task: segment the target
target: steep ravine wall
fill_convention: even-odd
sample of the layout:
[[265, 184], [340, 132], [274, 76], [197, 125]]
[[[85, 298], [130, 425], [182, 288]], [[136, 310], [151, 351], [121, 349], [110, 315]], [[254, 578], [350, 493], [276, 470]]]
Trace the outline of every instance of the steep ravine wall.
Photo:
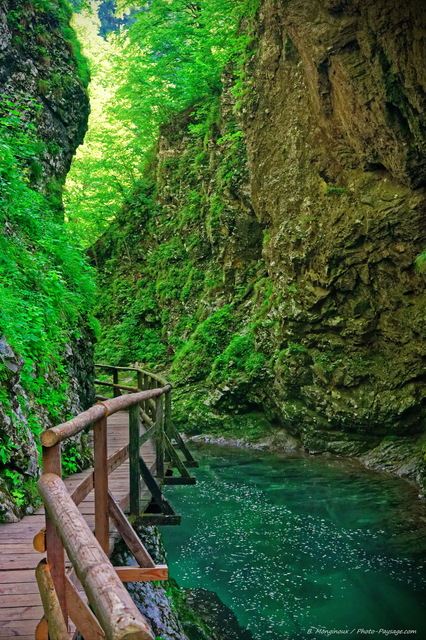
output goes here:
[[88, 67], [80, 52], [80, 48], [69, 22], [71, 15], [69, 6], [60, 0], [34, 2], [21, 0], [0, 0], [0, 96], [6, 96], [16, 104], [28, 108], [27, 117], [36, 127], [38, 137], [47, 145], [41, 159], [42, 170], [31, 176], [33, 183], [53, 196], [59, 196], [77, 146], [82, 143], [86, 130], [90, 107], [86, 89], [89, 78]]
[[207, 118], [208, 138], [198, 137], [190, 126], [195, 121], [190, 109], [161, 131], [156, 164], [146, 173], [145, 183], [108, 233], [97, 244], [92, 253], [102, 275], [103, 296], [98, 313], [106, 328], [99, 356], [123, 362], [140, 361], [171, 368], [175, 383], [176, 417], [182, 430], [258, 440], [280, 447], [301, 445], [309, 451], [362, 457], [366, 463], [386, 468], [422, 482], [425, 405], [425, 276], [415, 271], [415, 257], [426, 247], [424, 138], [425, 134], [425, 13], [421, 3], [353, 1], [337, 2], [291, 0], [287, 2], [263, 1], [256, 20], [255, 52], [247, 64], [246, 91], [235, 111], [231, 72], [226, 73], [220, 107]]
[[267, 224], [271, 234], [263, 249], [269, 275], [282, 302], [278, 332], [282, 341], [304, 347], [281, 366], [276, 366], [272, 397], [281, 422], [300, 435], [305, 446], [314, 451], [325, 450], [358, 455], [379, 444], [383, 437], [414, 436], [423, 434], [425, 382], [425, 277], [415, 271], [414, 260], [426, 244], [425, 201], [425, 90], [426, 18], [424, 3], [400, 3], [392, 1], [304, 2], [295, 0], [287, 3], [264, 2], [259, 17], [259, 46], [252, 63], [252, 85], [245, 111], [245, 127], [251, 179], [252, 204], [258, 218]]
[[[82, 141], [86, 129], [89, 107], [87, 93], [88, 71], [80, 54], [74, 34], [69, 25], [70, 9], [60, 0], [42, 2], [0, 0], [0, 75], [1, 117], [8, 119], [10, 109], [32, 127], [36, 141], [40, 142], [40, 152], [25, 168], [25, 183], [43, 194], [44, 200], [35, 200], [33, 215], [38, 216], [43, 209], [61, 225], [62, 213], [61, 189], [75, 149]], [[93, 340], [83, 321], [73, 327], [64, 321], [63, 333], [55, 337], [65, 344], [60, 361], [38, 371], [37, 348], [32, 359], [35, 363], [34, 368], [7, 336], [2, 315], [0, 332], [0, 522], [14, 521], [23, 515], [35, 496], [34, 484], [39, 472], [39, 453], [36, 446], [35, 433], [90, 406], [93, 401]], [[15, 218], [11, 219], [8, 212], [9, 201], [15, 195], [8, 192], [8, 165], [3, 165], [3, 154], [0, 163], [1, 218], [2, 248], [7, 250], [1, 267], [1, 279], [7, 274], [10, 242], [10, 256], [21, 256], [27, 270], [16, 270], [14, 277], [25, 284], [32, 279], [31, 269], [38, 269], [40, 264], [54, 276], [62, 258], [43, 246], [43, 242], [28, 234], [29, 227], [20, 228], [19, 207], [31, 207], [31, 200], [13, 203], [12, 207]], [[38, 281], [35, 273], [32, 294], [42, 308], [46, 291], [37, 287]], [[80, 464], [79, 455], [88, 455], [79, 441], [71, 444], [75, 466]], [[25, 297], [16, 301], [16, 323], [19, 323], [19, 305], [25, 305]], [[52, 335], [39, 335], [40, 342], [53, 340]], [[37, 325], [28, 341], [36, 341]], [[35, 261], [39, 251], [45, 252], [39, 262]], [[44, 401], [48, 389], [50, 407]], [[53, 283], [51, 295], [58, 295]], [[36, 312], [28, 308], [28, 314]], [[28, 307], [33, 300], [28, 298]]]

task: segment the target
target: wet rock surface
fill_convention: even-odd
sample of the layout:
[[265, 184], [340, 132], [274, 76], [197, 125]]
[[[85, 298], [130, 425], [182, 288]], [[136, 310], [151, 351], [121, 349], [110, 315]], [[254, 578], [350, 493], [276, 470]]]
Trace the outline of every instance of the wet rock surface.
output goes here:
[[[391, 435], [400, 441], [384, 445], [390, 458], [401, 455], [406, 437], [408, 459], [412, 454], [412, 438], [423, 432], [425, 341], [424, 322], [425, 278], [415, 270], [414, 261], [425, 245], [425, 157], [421, 150], [425, 134], [424, 109], [426, 77], [419, 56], [424, 47], [425, 12], [421, 4], [386, 2], [306, 3], [295, 0], [288, 3], [264, 2], [259, 14], [258, 49], [250, 67], [254, 78], [246, 107], [245, 127], [251, 179], [252, 201], [258, 219], [267, 221], [271, 233], [263, 252], [279, 303], [270, 314], [279, 325], [278, 338], [285, 347], [276, 358], [272, 393], [267, 402], [272, 413], [278, 412], [280, 422], [299, 437], [309, 452], [329, 451], [344, 455], [362, 455], [373, 448], [378, 457], [383, 437]], [[418, 479], [422, 460], [417, 446], [417, 469], [410, 474]]]
[[[15, 492], [15, 485], [21, 485], [28, 481], [37, 479], [40, 472], [40, 458], [36, 440], [34, 422], [40, 430], [54, 426], [57, 422], [52, 420], [46, 408], [41, 405], [34, 393], [24, 391], [21, 380], [24, 361], [15, 353], [3, 337], [0, 341], [0, 364], [4, 364], [10, 373], [2, 381], [3, 402], [0, 402], [0, 444], [8, 457], [6, 467], [9, 479], [13, 474], [14, 482], [0, 479], [0, 522], [16, 522], [26, 513], [32, 513], [32, 507], [27, 507]], [[95, 401], [93, 386], [94, 373], [92, 336], [89, 332], [81, 335], [68, 343], [65, 361], [68, 388], [67, 403], [60, 408], [64, 419], [69, 415], [75, 415], [92, 405]], [[83, 433], [68, 440], [64, 445], [64, 451], [73, 455], [77, 469], [82, 469], [92, 461], [88, 435]], [[55, 388], [60, 388], [64, 381], [64, 377], [52, 369], [45, 377], [45, 384]], [[0, 459], [0, 471], [4, 470], [4, 462]]]
[[[249, 631], [239, 626], [237, 618], [215, 593], [204, 589], [181, 589], [172, 578], [169, 582], [149, 583], [126, 583], [127, 587], [138, 608], [148, 620], [156, 637], [166, 640], [252, 640], [253, 636]], [[167, 564], [166, 554], [159, 531], [153, 527], [138, 527], [138, 535], [157, 564]], [[113, 563], [122, 565], [135, 564], [134, 560], [123, 543], [119, 541], [114, 552]]]
[[203, 589], [185, 589], [186, 599], [187, 603], [210, 627], [213, 631], [214, 635], [214, 640], [253, 640], [253, 636], [250, 631], [241, 627], [240, 626], [236, 617], [229, 608], [225, 606], [218, 596], [214, 592]]
[[[174, 581], [152, 583], [150, 582], [126, 583], [127, 588], [138, 608], [148, 621], [155, 635], [163, 640], [217, 640], [210, 633], [209, 629], [184, 601], [182, 593]], [[153, 527], [139, 527], [137, 531], [140, 538], [154, 560], [158, 564], [167, 564], [166, 554], [159, 531]], [[113, 557], [113, 564], [118, 565], [136, 564], [124, 543], [120, 541], [116, 546]]]

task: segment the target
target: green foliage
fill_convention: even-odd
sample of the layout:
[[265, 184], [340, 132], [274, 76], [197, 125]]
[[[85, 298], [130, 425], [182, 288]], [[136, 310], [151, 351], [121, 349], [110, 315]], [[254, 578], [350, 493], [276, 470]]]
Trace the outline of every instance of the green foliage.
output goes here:
[[187, 382], [205, 378], [209, 375], [213, 362], [228, 345], [232, 337], [232, 328], [235, 323], [235, 319], [230, 305], [226, 305], [222, 308], [217, 310], [203, 322], [199, 324], [195, 331], [190, 338], [178, 352], [174, 360], [172, 371]]
[[136, 188], [142, 152], [135, 142], [135, 132], [132, 127], [123, 127], [122, 109], [126, 107], [113, 100], [114, 91], [121, 82], [125, 67], [116, 78], [113, 69], [115, 64], [124, 64], [124, 60], [120, 55], [119, 47], [103, 39], [98, 33], [100, 24], [94, 12], [85, 12], [74, 15], [73, 24], [83, 45], [85, 54], [89, 60], [91, 75], [89, 90], [91, 105], [91, 114], [89, 118], [89, 128], [83, 145], [78, 149], [67, 178], [64, 194], [64, 203], [69, 229], [85, 248], [93, 243], [109, 226], [119, 212], [122, 205]]
[[233, 378], [242, 379], [246, 382], [251, 382], [263, 376], [267, 371], [267, 367], [268, 361], [264, 354], [256, 350], [254, 335], [253, 330], [249, 330], [242, 334], [237, 334], [232, 337], [232, 340], [223, 352], [217, 357], [213, 363], [210, 379], [216, 384]]
[[331, 185], [327, 185], [325, 192], [326, 197], [327, 196], [334, 195], [338, 195], [338, 196], [342, 195], [347, 194], [347, 189]]
[[417, 257], [415, 263], [418, 270], [418, 271], [422, 273], [426, 271], [426, 252], [423, 252]]
[[18, 506], [22, 506], [25, 502], [25, 493], [23, 489], [23, 476], [17, 472], [9, 469], [5, 469], [2, 474], [10, 488], [10, 492]]
[[[18, 48], [28, 46], [27, 41], [30, 35], [36, 34], [36, 40], [39, 44], [31, 53], [49, 67], [49, 59], [46, 52], [46, 45], [58, 34], [64, 39], [72, 56], [68, 62], [75, 65], [75, 75], [79, 80], [82, 86], [87, 87], [90, 77], [86, 59], [82, 54], [80, 46], [73, 29], [68, 25], [72, 14], [72, 8], [69, 0], [16, 0], [13, 10], [9, 11], [7, 15], [8, 22], [12, 29], [14, 46]], [[38, 89], [41, 94], [45, 94], [49, 89], [48, 80], [40, 78], [38, 82]]]
[[13, 452], [16, 448], [16, 446], [9, 442], [0, 442], [0, 465], [6, 465], [10, 459], [13, 453]]
[[[228, 122], [225, 132], [219, 133], [218, 126], [219, 115], [216, 97], [203, 112], [204, 123], [201, 118], [201, 111], [188, 111], [178, 117], [176, 144], [180, 146], [180, 136], [185, 135], [185, 150], [176, 157], [164, 157], [156, 170], [160, 188], [171, 194], [178, 193], [177, 208], [155, 205], [156, 192], [148, 184], [137, 189], [117, 221], [97, 244], [93, 252], [103, 275], [97, 312], [104, 328], [98, 347], [98, 360], [123, 365], [136, 361], [150, 367], [164, 368], [171, 365], [174, 378], [178, 384], [204, 380], [210, 385], [232, 380], [241, 383], [265, 377], [267, 358], [256, 346], [255, 333], [257, 325], [263, 322], [271, 306], [272, 286], [268, 279], [259, 279], [258, 272], [263, 270], [262, 265], [253, 262], [252, 249], [247, 252], [248, 263], [239, 269], [239, 285], [224, 284], [224, 275], [218, 253], [223, 251], [224, 234], [235, 227], [235, 212], [229, 204], [229, 192], [235, 193], [246, 184], [246, 152], [243, 134], [235, 122]], [[242, 301], [254, 287], [255, 310], [249, 324], [244, 325], [237, 306], [226, 302], [230, 299]], [[211, 165], [211, 155], [205, 152], [214, 142], [220, 150]], [[174, 124], [164, 130], [168, 138], [174, 135]]]
[[[0, 264], [1, 330], [15, 352], [24, 362], [21, 378], [24, 389], [32, 394], [53, 419], [59, 418], [61, 407], [65, 405], [66, 383], [60, 381], [59, 376], [64, 373], [63, 356], [65, 346], [82, 317], [87, 315], [92, 305], [94, 290], [93, 276], [84, 256], [74, 245], [58, 215], [57, 208], [51, 205], [48, 198], [31, 188], [32, 167], [36, 164], [44, 148], [35, 135], [34, 127], [26, 121], [24, 110], [15, 108], [13, 103], [5, 98], [0, 104], [0, 223], [4, 231], [0, 236]], [[59, 380], [56, 385], [46, 384], [46, 374], [55, 370]], [[38, 428], [34, 419], [31, 425], [35, 432]], [[27, 109], [35, 109], [32, 103]]]
[[[101, 235], [118, 213], [123, 202], [132, 197], [142, 170], [150, 164], [161, 126], [189, 107], [194, 113], [190, 129], [191, 134], [205, 141], [217, 121], [223, 68], [232, 63], [238, 78], [243, 74], [241, 65], [252, 39], [248, 29], [238, 30], [242, 19], [247, 24], [258, 8], [258, 0], [201, 0], [195, 3], [184, 0], [154, 0], [139, 13], [137, 22], [121, 34], [111, 34], [107, 42], [98, 37], [95, 30], [79, 21], [78, 32], [84, 43], [85, 51], [91, 60], [93, 116], [85, 144], [74, 161], [65, 192], [66, 215], [73, 233], [87, 246], [87, 238], [95, 239]], [[194, 161], [195, 167], [208, 160], [202, 148]], [[97, 106], [102, 98], [104, 107], [101, 114]], [[239, 82], [245, 85], [245, 79], [241, 77]], [[236, 132], [235, 140], [243, 134]]]
[[171, 115], [180, 111], [204, 98], [221, 92], [221, 76], [224, 66], [240, 56], [250, 43], [251, 37], [238, 30], [241, 19], [253, 16], [259, 3], [252, 0], [200, 0], [196, 3], [185, 0], [172, 0], [168, 2], [153, 0], [145, 11], [139, 12], [136, 24], [131, 27], [126, 53], [128, 67], [127, 80], [120, 93], [130, 105], [129, 118], [137, 124], [141, 135], [146, 135], [152, 142], [156, 134], [158, 124], [168, 119]]
[[[135, 133], [134, 150], [151, 149], [143, 179], [155, 181], [155, 186], [142, 185], [126, 196], [126, 206], [93, 249], [93, 261], [99, 264], [101, 275], [100, 296], [96, 311], [104, 328], [98, 347], [98, 360], [123, 365], [133, 362], [160, 369], [170, 368], [177, 386], [190, 384], [212, 386], [231, 384], [242, 389], [247, 397], [240, 404], [253, 408], [257, 401], [253, 394], [246, 394], [248, 384], [267, 379], [270, 354], [263, 349], [257, 335], [266, 336], [274, 323], [267, 317], [272, 305], [273, 288], [260, 261], [261, 236], [256, 249], [256, 235], [247, 246], [230, 252], [235, 264], [227, 264], [226, 244], [237, 241], [236, 225], [246, 223], [257, 236], [256, 222], [251, 223], [244, 210], [237, 221], [234, 202], [243, 202], [247, 179], [247, 155], [244, 137], [236, 116], [221, 112], [222, 77], [229, 78], [237, 70], [237, 97], [243, 95], [247, 81], [240, 60], [245, 60], [252, 54], [250, 29], [238, 30], [241, 20], [249, 22], [258, 2], [204, 0], [196, 5], [182, 1], [155, 0], [140, 15], [138, 23], [131, 29], [119, 70], [123, 82], [113, 100], [115, 112], [128, 129]], [[161, 135], [159, 160], [152, 159], [159, 130]], [[254, 288], [253, 305], [247, 313], [243, 306]], [[208, 411], [197, 399], [197, 412]]]

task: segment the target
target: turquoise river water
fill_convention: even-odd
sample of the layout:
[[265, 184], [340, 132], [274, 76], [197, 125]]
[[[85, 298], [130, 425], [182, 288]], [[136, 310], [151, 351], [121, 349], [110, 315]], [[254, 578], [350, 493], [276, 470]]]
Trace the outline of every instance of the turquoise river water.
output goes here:
[[426, 514], [424, 502], [418, 499], [416, 489], [400, 479], [365, 469], [356, 463], [346, 460], [300, 455], [285, 456], [241, 449], [206, 445], [195, 450], [201, 469], [195, 470], [197, 486], [167, 487], [166, 494], [177, 511], [183, 515], [181, 527], [161, 527], [169, 559], [170, 572], [182, 588], [201, 588], [214, 591], [235, 614], [240, 624], [251, 631], [255, 640], [317, 640], [321, 638], [407, 638], [426, 640]]

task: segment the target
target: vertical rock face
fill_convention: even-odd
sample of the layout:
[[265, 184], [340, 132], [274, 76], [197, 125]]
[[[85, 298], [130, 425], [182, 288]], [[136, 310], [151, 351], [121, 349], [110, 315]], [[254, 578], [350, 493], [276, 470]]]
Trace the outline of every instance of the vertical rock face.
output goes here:
[[[69, 25], [70, 11], [61, 0], [35, 2], [16, 0], [0, 0], [0, 102], [7, 101], [33, 126], [37, 140], [43, 143], [43, 150], [37, 160], [37, 167], [30, 165], [26, 171], [28, 182], [37, 190], [43, 192], [55, 211], [61, 216], [61, 189], [76, 147], [81, 143], [86, 130], [89, 105], [86, 89], [88, 74], [72, 30]], [[80, 331], [66, 328], [67, 344], [59, 372], [52, 366], [42, 374], [31, 368], [0, 332], [0, 521], [12, 521], [23, 515], [26, 507], [35, 497], [31, 482], [39, 474], [39, 457], [34, 434], [43, 429], [52, 426], [53, 415], [66, 419], [67, 415], [76, 413], [93, 403], [93, 349], [91, 333], [84, 328]], [[6, 243], [11, 233], [14, 241], [20, 232], [19, 225], [11, 225], [6, 221], [1, 230]], [[57, 403], [52, 402], [56, 394], [51, 394], [51, 405], [47, 406], [43, 399], [43, 387], [57, 392]], [[80, 446], [75, 442], [71, 444], [74, 457], [83, 452]], [[64, 386], [68, 386], [67, 401], [63, 404]], [[24, 248], [29, 240], [22, 231]], [[34, 379], [42, 375], [44, 385]], [[7, 111], [0, 107], [0, 112], [3, 117]], [[49, 335], [41, 338], [49, 341]]]
[[[104, 278], [106, 322], [115, 341], [128, 337], [117, 357], [129, 360], [128, 344], [135, 344], [136, 360], [172, 364], [176, 385], [176, 420], [184, 430], [243, 437], [261, 436], [268, 430], [258, 417], [266, 412], [274, 438], [288, 441], [282, 426], [310, 451], [362, 456], [371, 451], [369, 460], [418, 479], [425, 469], [421, 451], [425, 413], [425, 276], [415, 269], [415, 258], [426, 248], [425, 97], [426, 14], [423, 3], [400, 3], [395, 0], [287, 0], [263, 0], [255, 21], [254, 54], [247, 64], [241, 110], [236, 116], [227, 73], [220, 106], [204, 141], [195, 135], [188, 112], [161, 130], [152, 201], [140, 192], [114, 228], [100, 240], [94, 252]], [[123, 280], [131, 293], [126, 300], [120, 293]]]
[[346, 450], [354, 452], [377, 443], [382, 436], [420, 433], [423, 427], [425, 382], [425, 278], [415, 270], [414, 260], [426, 245], [425, 205], [425, 93], [426, 15], [424, 3], [400, 3], [393, 0], [361, 1], [292, 0], [284, 3], [265, 0], [259, 13], [258, 48], [251, 64], [252, 80], [245, 110], [245, 129], [249, 158], [253, 206], [258, 218], [270, 228], [265, 254], [268, 271], [281, 302], [277, 308], [281, 346], [286, 349], [276, 361], [273, 404], [285, 424], [300, 433], [306, 445], [313, 449]]
[[87, 121], [90, 108], [86, 90], [88, 79], [88, 72], [73, 31], [69, 25], [70, 10], [62, 0], [35, 2], [20, 0], [0, 0], [0, 96], [6, 96], [17, 105], [25, 106], [28, 110], [27, 117], [36, 127], [38, 136], [47, 145], [42, 159], [43, 173], [32, 177], [34, 182], [53, 194], [57, 193], [64, 181], [76, 148], [82, 141], [87, 128]]

